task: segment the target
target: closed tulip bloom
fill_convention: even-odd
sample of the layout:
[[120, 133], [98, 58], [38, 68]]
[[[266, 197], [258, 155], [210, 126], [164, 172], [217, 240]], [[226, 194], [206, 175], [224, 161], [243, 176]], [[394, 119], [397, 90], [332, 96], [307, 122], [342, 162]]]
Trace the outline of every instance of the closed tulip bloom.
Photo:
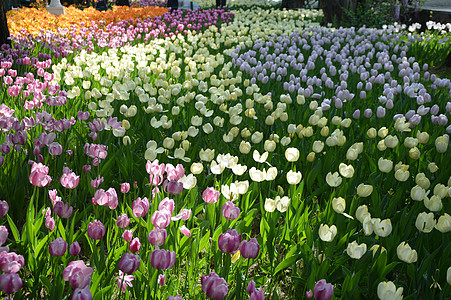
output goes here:
[[337, 229], [335, 225], [329, 226], [325, 224], [321, 224], [319, 229], [318, 232], [320, 239], [326, 242], [331, 242], [335, 237], [337, 233]]
[[433, 195], [433, 196], [429, 198], [427, 197], [424, 198], [424, 204], [427, 209], [433, 212], [437, 212], [441, 210], [443, 206], [441, 198], [439, 196]]
[[129, 192], [130, 188], [130, 184], [126, 182], [125, 182], [121, 184], [121, 193], [124, 193], [125, 194]]
[[288, 171], [286, 176], [287, 180], [288, 183], [292, 185], [297, 185], [302, 179], [302, 173], [300, 172], [295, 172], [291, 170], [289, 171]]
[[449, 143], [449, 138], [447, 135], [443, 135], [436, 138], [435, 143], [436, 148], [437, 152], [441, 153], [445, 153], [447, 150]]
[[29, 178], [30, 183], [34, 185], [34, 186], [41, 187], [47, 186], [52, 180], [52, 178], [48, 175], [47, 175], [49, 171], [49, 168], [41, 163], [33, 163], [33, 164]]
[[395, 179], [396, 179], [401, 182], [403, 182], [407, 181], [410, 176], [410, 172], [407, 170], [401, 169], [401, 168], [395, 171]]
[[417, 252], [410, 247], [410, 245], [404, 242], [403, 242], [399, 244], [397, 248], [397, 255], [400, 260], [405, 262], [408, 263], [413, 263], [417, 261]]
[[76, 256], [80, 253], [81, 249], [81, 248], [78, 242], [76, 241], [72, 243], [69, 248], [69, 251], [72, 256]]
[[225, 219], [229, 220], [233, 220], [237, 219], [240, 213], [240, 209], [234, 203], [230, 201], [228, 201], [223, 205], [222, 210], [222, 215]]
[[327, 283], [325, 279], [323, 279], [318, 281], [315, 285], [313, 293], [315, 299], [318, 300], [330, 300], [332, 297], [334, 291], [334, 287], [331, 283]]
[[139, 255], [135, 255], [130, 253], [124, 253], [122, 257], [118, 263], [118, 269], [124, 273], [129, 275], [133, 273], [137, 270], [139, 269], [140, 263], [140, 259]]
[[401, 287], [397, 289], [393, 282], [389, 281], [387, 282], [380, 282], [377, 288], [377, 294], [380, 300], [399, 300], [403, 299], [402, 292], [403, 292], [403, 288]]
[[129, 246], [129, 251], [133, 253], [134, 253], [138, 252], [141, 246], [141, 244], [138, 237], [137, 237], [135, 238], [131, 241], [131, 242]]
[[436, 163], [434, 162], [432, 162], [428, 164], [428, 168], [429, 172], [433, 173], [437, 172], [439, 168], [438, 167]]
[[167, 237], [167, 233], [166, 229], [162, 229], [156, 228], [149, 233], [148, 238], [149, 243], [154, 246], [161, 246], [164, 244]]
[[361, 197], [366, 197], [370, 196], [373, 190], [373, 186], [371, 185], [366, 185], [362, 183], [357, 187], [357, 194]]
[[373, 223], [371, 217], [372, 216], [368, 214], [365, 218], [362, 223], [363, 227], [364, 234], [367, 236], [371, 235], [372, 234], [374, 230], [373, 229]]
[[123, 239], [128, 243], [129, 242], [133, 239], [133, 231], [131, 230], [125, 230], [122, 235]]
[[346, 202], [344, 198], [340, 197], [336, 198], [335, 196], [332, 201], [332, 206], [335, 212], [342, 214], [345, 210], [346, 206]]
[[5, 293], [10, 294], [11, 294], [15, 293], [21, 289], [22, 285], [22, 281], [20, 277], [17, 273], [4, 273], [0, 275], [0, 290]]
[[202, 195], [203, 200], [207, 203], [215, 203], [218, 201], [220, 193], [212, 187], [207, 187], [209, 188], [205, 189]]
[[384, 142], [386, 147], [394, 149], [392, 148], [394, 148], [398, 145], [399, 141], [397, 136], [395, 136], [389, 135], [385, 137]]
[[159, 210], [155, 211], [151, 218], [151, 221], [154, 226], [161, 229], [165, 228], [169, 225], [171, 221], [171, 217], [170, 213], [166, 210]]
[[1, 253], [0, 254], [0, 270], [6, 273], [16, 273], [20, 271], [23, 267], [25, 263], [24, 257], [21, 255], [16, 254], [15, 252], [6, 252], [9, 251], [7, 247], [3, 247], [3, 249]]
[[50, 243], [49, 246], [49, 252], [51, 256], [57, 256], [55, 257], [63, 256], [65, 253], [67, 249], [68, 245], [66, 241], [65, 242], [63, 238], [57, 238], [57, 239]]
[[428, 190], [430, 186], [430, 182], [428, 178], [426, 177], [424, 173], [418, 173], [415, 178], [415, 180], [416, 184], [423, 188], [423, 189]]
[[292, 148], [287, 148], [285, 152], [285, 158], [290, 162], [295, 162], [299, 159], [300, 153], [298, 149], [296, 148], [290, 147]]
[[172, 268], [175, 262], [176, 258], [176, 253], [173, 251], [166, 250], [162, 249], [156, 249], [158, 250], [154, 250], [150, 255], [150, 258], [151, 266], [156, 269], [161, 270], [166, 270]]
[[93, 222], [91, 222], [89, 223], [87, 233], [89, 238], [96, 240], [98, 240], [102, 239], [105, 233], [105, 228], [103, 224], [100, 221], [96, 220]]
[[342, 178], [340, 177], [338, 172], [334, 172], [333, 175], [330, 171], [326, 176], [326, 181], [329, 186], [334, 187], [338, 187], [341, 183], [342, 182]]
[[130, 220], [127, 215], [128, 214], [121, 214], [117, 219], [116, 223], [119, 228], [126, 228], [130, 224]]
[[378, 167], [381, 172], [385, 173], [389, 173], [393, 168], [393, 161], [387, 159], [383, 159], [381, 156], [378, 161]]
[[368, 211], [368, 207], [366, 205], [362, 205], [358, 207], [356, 211], [356, 217], [362, 224], [367, 216], [371, 217], [370, 213]]
[[253, 238], [248, 241], [244, 240], [244, 242], [243, 240], [240, 246], [240, 255], [244, 258], [254, 259], [258, 256], [259, 252], [259, 245], [256, 239], [257, 238]]
[[251, 144], [249, 142], [241, 141], [240, 146], [239, 144], [239, 149], [240, 153], [244, 154], [248, 154], [250, 152], [251, 148]]
[[367, 245], [364, 243], [363, 243], [359, 245], [356, 241], [352, 241], [354, 242], [348, 244], [347, 249], [347, 253], [351, 258], [355, 259], [359, 259], [366, 253], [367, 249]]
[[146, 215], [150, 208], [150, 205], [148, 199], [145, 197], [141, 199], [139, 196], [137, 199], [133, 201], [132, 206], [132, 212], [135, 217], [138, 218], [144, 217]]
[[237, 230], [233, 229], [234, 230], [230, 229], [224, 233], [219, 236], [218, 243], [218, 247], [222, 252], [227, 253], [234, 253], [239, 249], [241, 240], [241, 234], [238, 234]]
[[0, 246], [4, 244], [5, 243], [8, 236], [8, 230], [5, 226], [1, 225], [3, 226], [0, 226]]
[[423, 213], [418, 214], [415, 224], [416, 228], [420, 231], [424, 233], [428, 233], [432, 231], [436, 224], [436, 220], [434, 219], [434, 215], [435, 214], [431, 213], [421, 212]]
[[70, 205], [69, 207], [69, 203], [64, 203], [61, 201], [57, 201], [54, 206], [54, 210], [55, 214], [62, 218], [68, 218], [71, 216], [73, 209]]
[[371, 220], [373, 225], [373, 230], [375, 234], [381, 237], [387, 237], [392, 231], [392, 226], [391, 221], [390, 219], [386, 219], [382, 220], [379, 218], [375, 218]]
[[227, 294], [228, 292], [228, 286], [226, 281], [214, 272], [213, 272], [207, 276], [202, 276], [201, 279], [202, 290], [206, 295], [207, 297], [212, 299], [215, 300], [220, 300], [224, 298]]
[[320, 141], [314, 141], [312, 149], [315, 153], [319, 153], [323, 150], [324, 146], [324, 142]]
[[160, 202], [158, 206], [158, 210], [167, 210], [172, 216], [172, 214], [174, 210], [175, 204], [174, 200], [171, 199], [167, 197]]
[[77, 288], [75, 289], [73, 294], [71, 300], [93, 300], [92, 295], [90, 291], [89, 285], [85, 286], [87, 287], [81, 288]]
[[426, 195], [426, 191], [421, 187], [418, 184], [411, 189], [410, 195], [412, 199], [412, 200], [419, 201], [423, 201]]
[[444, 215], [440, 216], [435, 227], [438, 230], [443, 233], [447, 233], [447, 232], [451, 231], [451, 217], [449, 214], [445, 213]]
[[1, 201], [0, 202], [0, 218], [4, 216], [8, 213], [9, 209], [9, 207], [8, 203], [4, 200], [3, 200]]
[[61, 183], [64, 187], [69, 189], [73, 189], [77, 187], [79, 183], [79, 180], [80, 176], [78, 176], [68, 168], [66, 166], [63, 170], [63, 174], [60, 181]]
[[438, 184], [434, 187], [433, 192], [433, 194], [436, 195], [442, 199], [446, 197], [447, 197], [448, 193], [448, 188], [443, 184]]
[[340, 163], [339, 167], [339, 171], [342, 176], [346, 178], [351, 178], [354, 174], [354, 169], [352, 165], [347, 165], [343, 163]]
[[256, 285], [254, 281], [255, 280], [251, 280], [248, 285], [246, 289], [246, 292], [251, 295], [252, 293], [256, 291]]

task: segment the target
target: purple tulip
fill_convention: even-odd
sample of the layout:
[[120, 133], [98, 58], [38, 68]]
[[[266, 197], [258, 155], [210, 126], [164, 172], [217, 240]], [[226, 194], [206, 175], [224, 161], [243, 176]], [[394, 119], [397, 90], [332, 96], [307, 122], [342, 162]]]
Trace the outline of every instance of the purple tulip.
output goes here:
[[230, 229], [224, 233], [219, 236], [218, 241], [218, 247], [222, 252], [227, 253], [234, 253], [239, 249], [241, 240], [241, 234], [238, 234], [237, 230], [233, 229], [234, 230]]
[[209, 188], [205, 189], [202, 195], [203, 200], [207, 203], [215, 203], [218, 201], [220, 193], [212, 187], [207, 187]]
[[69, 203], [64, 203], [61, 201], [57, 201], [54, 206], [54, 210], [55, 214], [62, 218], [69, 218], [72, 214], [73, 209], [70, 205], [69, 207]]
[[63, 281], [69, 281], [70, 285], [74, 288], [78, 288], [82, 289], [89, 285], [93, 271], [92, 267], [87, 267], [81, 259], [77, 261], [73, 261], [69, 263], [67, 267], [63, 271]]
[[222, 214], [225, 219], [229, 220], [233, 220], [237, 219], [240, 213], [240, 210], [233, 202], [229, 201], [228, 201], [223, 205], [222, 210]]
[[6, 227], [4, 226], [0, 226], [0, 246], [4, 244], [5, 243], [8, 236], [8, 231]]
[[354, 111], [353, 116], [354, 119], [359, 119], [360, 117], [360, 110], [358, 109]]
[[105, 228], [101, 221], [95, 220], [96, 221], [92, 222], [89, 223], [87, 233], [89, 238], [96, 240], [98, 240], [102, 239], [105, 233]]
[[156, 228], [149, 233], [148, 238], [149, 243], [154, 246], [161, 246], [164, 244], [167, 237], [167, 233], [166, 229], [162, 229]]
[[87, 287], [81, 288], [77, 288], [75, 289], [71, 299], [74, 300], [91, 300], [93, 299], [92, 295], [90, 291], [89, 285], [85, 286]]
[[139, 268], [140, 264], [140, 259], [139, 255], [135, 255], [130, 253], [124, 253], [118, 264], [118, 269], [125, 273], [129, 275], [135, 272]]
[[19, 291], [22, 286], [22, 281], [18, 274], [16, 273], [4, 273], [0, 275], [0, 290], [5, 293], [10, 294], [17, 293], [15, 292]]
[[258, 256], [259, 252], [259, 245], [256, 239], [257, 238], [253, 238], [248, 241], [244, 240], [244, 242], [243, 240], [240, 246], [240, 253], [243, 258], [255, 259]]
[[176, 258], [176, 253], [173, 251], [166, 250], [162, 249], [158, 249], [153, 251], [150, 255], [150, 261], [153, 268], [160, 270], [166, 270], [172, 268], [175, 262]]
[[117, 219], [116, 223], [119, 228], [126, 228], [130, 224], [130, 220], [127, 215], [128, 214], [121, 214]]
[[334, 287], [331, 283], [327, 283], [325, 279], [323, 279], [318, 281], [315, 285], [314, 292], [314, 298], [317, 300], [330, 300], [332, 296], [334, 291]]
[[63, 256], [67, 250], [68, 244], [62, 237], [58, 238], [49, 244], [49, 252], [51, 256], [60, 257], [58, 256]]
[[4, 216], [8, 213], [9, 209], [9, 207], [8, 203], [4, 200], [3, 200], [1, 201], [0, 202], [0, 218]]
[[228, 292], [228, 286], [226, 281], [214, 272], [213, 272], [206, 276], [202, 276], [201, 279], [202, 290], [206, 295], [208, 297], [215, 300], [220, 300], [224, 298], [227, 294]]
[[76, 241], [72, 243], [69, 248], [69, 251], [72, 256], [76, 256], [80, 253], [81, 249], [81, 248], [78, 242]]

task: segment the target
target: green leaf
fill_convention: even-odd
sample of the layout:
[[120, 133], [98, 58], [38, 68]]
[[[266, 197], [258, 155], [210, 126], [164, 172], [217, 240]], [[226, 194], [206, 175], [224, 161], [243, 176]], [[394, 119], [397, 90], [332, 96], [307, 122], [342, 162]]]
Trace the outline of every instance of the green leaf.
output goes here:
[[9, 215], [7, 215], [7, 220], [9, 224], [11, 232], [12, 232], [14, 238], [17, 243], [20, 242], [20, 234], [18, 230], [13, 221]]
[[301, 254], [297, 254], [283, 260], [281, 263], [279, 263], [275, 269], [273, 276], [276, 276], [278, 272], [282, 271], [283, 270], [296, 263], [302, 255]]

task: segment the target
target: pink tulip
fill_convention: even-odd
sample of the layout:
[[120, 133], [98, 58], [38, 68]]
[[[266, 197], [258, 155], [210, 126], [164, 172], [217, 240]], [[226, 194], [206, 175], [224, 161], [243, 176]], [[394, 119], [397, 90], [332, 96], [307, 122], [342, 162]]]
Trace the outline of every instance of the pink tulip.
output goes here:
[[49, 154], [51, 154], [53, 156], [57, 156], [62, 154], [63, 150], [62, 146], [58, 143], [56, 142], [54, 142], [48, 145], [48, 147]]
[[205, 189], [202, 195], [203, 200], [207, 203], [215, 203], [218, 201], [220, 193], [212, 187], [207, 187], [209, 188]]
[[72, 213], [73, 209], [70, 205], [69, 207], [69, 203], [64, 203], [61, 201], [59, 201], [55, 203], [54, 210], [55, 214], [62, 218], [66, 218], [66, 219], [70, 217]]
[[51, 190], [49, 190], [48, 195], [49, 193], [49, 197], [52, 202], [53, 206], [55, 206], [56, 202], [57, 202], [61, 201], [61, 197], [57, 196], [57, 190], [55, 189]]
[[171, 216], [167, 210], [157, 211], [159, 210], [155, 211], [151, 218], [151, 221], [154, 226], [161, 229], [165, 228], [170, 224], [171, 220]]
[[150, 255], [150, 258], [151, 266], [156, 269], [161, 270], [166, 270], [172, 268], [175, 262], [176, 258], [176, 253], [173, 251], [166, 250], [162, 249], [156, 249], [158, 250], [154, 250]]
[[130, 224], [130, 220], [127, 215], [128, 214], [121, 214], [117, 219], [116, 223], [119, 228], [126, 228]]
[[78, 242], [76, 241], [72, 243], [69, 248], [69, 251], [72, 256], [76, 256], [80, 253], [81, 249], [81, 248]]
[[102, 188], [96, 191], [94, 196], [92, 199], [93, 204], [96, 204], [102, 206], [109, 206], [110, 209], [114, 209], [117, 207], [118, 203], [118, 199], [116, 191], [114, 188], [110, 188], [106, 191], [105, 192]]
[[130, 184], [126, 182], [125, 182], [121, 184], [121, 193], [124, 193], [125, 194], [129, 192], [130, 188]]
[[51, 232], [52, 231], [55, 229], [55, 221], [53, 217], [46, 217], [45, 221], [45, 225], [47, 229], [48, 228]]
[[233, 202], [229, 201], [228, 201], [223, 205], [222, 210], [222, 214], [225, 219], [229, 220], [233, 220], [237, 219], [240, 213], [240, 210]]
[[98, 240], [102, 239], [105, 233], [105, 228], [103, 224], [100, 221], [96, 220], [93, 222], [91, 222], [89, 223], [87, 233], [89, 238], [96, 240]]
[[135, 255], [130, 253], [124, 253], [118, 264], [118, 266], [119, 270], [129, 275], [135, 272], [139, 268], [140, 264], [140, 259], [139, 255]]
[[192, 212], [191, 209], [182, 209], [179, 214], [174, 217], [171, 218], [172, 221], [184, 220], [184, 221], [188, 220], [191, 216]]
[[9, 207], [8, 203], [4, 200], [0, 201], [0, 218], [6, 215], [7, 215], [8, 211], [9, 211]]
[[145, 197], [141, 199], [139, 196], [137, 199], [133, 201], [132, 206], [132, 210], [133, 214], [136, 218], [140, 218], [146, 215], [150, 208], [150, 205], [148, 199]]
[[133, 254], [134, 253], [138, 252], [141, 246], [140, 242], [138, 237], [134, 238], [131, 242], [129, 246], [129, 252], [130, 250]]
[[0, 226], [0, 246], [4, 244], [5, 243], [8, 236], [8, 231], [6, 227], [4, 226]]
[[158, 210], [166, 210], [172, 215], [174, 208], [175, 204], [174, 200], [170, 199], [167, 197], [166, 197], [159, 203]]
[[10, 294], [17, 293], [15, 292], [19, 291], [22, 286], [22, 281], [18, 274], [16, 273], [4, 273], [0, 275], [0, 290], [5, 293]]
[[124, 274], [120, 269], [119, 271], [119, 275], [117, 279], [117, 284], [121, 291], [124, 293], [126, 292], [126, 286], [133, 287], [132, 283], [131, 282], [134, 278], [134, 276], [132, 275], [124, 275]]
[[130, 242], [133, 238], [133, 231], [131, 230], [125, 230], [123, 234], [122, 235], [123, 239], [127, 242]]
[[91, 180], [91, 186], [95, 189], [99, 187], [102, 182], [103, 184], [104, 178], [99, 176], [96, 178]]
[[93, 271], [92, 267], [87, 267], [81, 259], [77, 261], [73, 261], [69, 263], [67, 267], [63, 271], [63, 280], [68, 281], [73, 288], [77, 288], [82, 289], [89, 285]]
[[23, 267], [25, 263], [23, 255], [19, 255], [14, 252], [1, 251], [0, 255], [0, 270], [1, 270], [6, 273], [16, 273], [20, 271]]
[[50, 176], [46, 174], [49, 172], [49, 168], [41, 163], [33, 163], [33, 164], [29, 178], [30, 183], [34, 185], [34, 186], [41, 187], [47, 186], [52, 180]]
[[166, 229], [162, 229], [156, 228], [149, 233], [148, 238], [149, 243], [154, 246], [161, 246], [164, 244], [167, 237], [167, 233]]
[[331, 283], [327, 283], [325, 279], [323, 279], [318, 281], [315, 285], [314, 292], [313, 292], [315, 300], [330, 300], [332, 297], [334, 291], [334, 287]]
[[313, 297], [313, 292], [310, 290], [309, 289], [306, 293], [306, 298], [307, 298], [309, 299]]
[[164, 286], [165, 282], [165, 276], [164, 274], [160, 274], [158, 279], [158, 283], [160, 286]]
[[73, 189], [77, 187], [79, 183], [79, 179], [80, 177], [78, 176], [68, 168], [64, 166], [63, 170], [63, 174], [60, 181], [62, 185], [66, 188], [71, 189]]
[[188, 237], [192, 236], [191, 235], [191, 231], [184, 225], [179, 228], [182, 234], [183, 234]]

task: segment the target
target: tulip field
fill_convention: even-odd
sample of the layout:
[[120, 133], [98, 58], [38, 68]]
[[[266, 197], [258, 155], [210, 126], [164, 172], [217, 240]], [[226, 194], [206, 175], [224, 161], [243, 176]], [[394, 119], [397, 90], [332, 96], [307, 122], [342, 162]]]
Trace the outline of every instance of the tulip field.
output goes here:
[[320, 27], [321, 10], [281, 10], [259, 2], [236, 1], [233, 10], [212, 7], [213, 1], [200, 1], [201, 8], [193, 11], [150, 6], [143, 0], [130, 7], [116, 7], [104, 12], [66, 8], [66, 15], [54, 17], [43, 9], [25, 8], [7, 13], [12, 42], [0, 47], [0, 297], [7, 299], [322, 299], [451, 299], [451, 286], [451, 74], [439, 71], [451, 49], [451, 24], [427, 23], [426, 29], [418, 25], [387, 24], [380, 29]]

